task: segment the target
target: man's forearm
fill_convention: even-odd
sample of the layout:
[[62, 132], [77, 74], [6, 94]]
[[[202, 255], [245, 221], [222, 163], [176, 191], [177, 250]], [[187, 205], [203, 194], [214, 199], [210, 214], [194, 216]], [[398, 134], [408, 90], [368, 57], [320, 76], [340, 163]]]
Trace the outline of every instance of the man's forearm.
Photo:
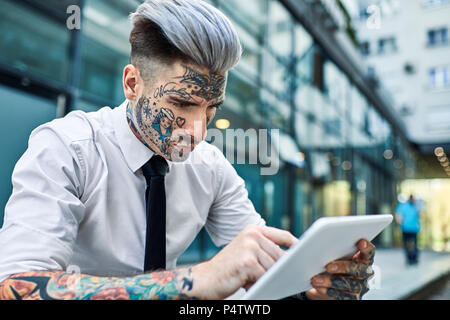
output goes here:
[[160, 271], [129, 277], [101, 277], [82, 274], [74, 274], [61, 271], [35, 271], [17, 274], [12, 276], [0, 283], [0, 300], [83, 300], [134, 300], [157, 299], [195, 299], [194, 292], [194, 279], [190, 268], [167, 271]]

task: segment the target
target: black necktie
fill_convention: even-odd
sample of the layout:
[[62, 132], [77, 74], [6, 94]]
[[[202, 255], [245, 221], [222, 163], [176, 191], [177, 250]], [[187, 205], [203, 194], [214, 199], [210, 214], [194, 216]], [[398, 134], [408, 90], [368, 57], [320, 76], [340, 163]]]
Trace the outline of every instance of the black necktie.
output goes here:
[[144, 272], [151, 271], [158, 269], [165, 269], [166, 257], [166, 200], [164, 179], [168, 169], [168, 165], [165, 159], [158, 155], [154, 155], [142, 168], [147, 185], [146, 192], [146, 238], [145, 249]]

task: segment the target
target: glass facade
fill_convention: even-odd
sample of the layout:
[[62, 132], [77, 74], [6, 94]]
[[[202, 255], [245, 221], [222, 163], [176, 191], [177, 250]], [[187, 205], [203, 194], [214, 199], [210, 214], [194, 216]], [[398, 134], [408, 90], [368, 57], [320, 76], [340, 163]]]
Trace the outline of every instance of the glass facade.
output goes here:
[[[321, 216], [328, 216], [390, 212], [395, 204], [396, 183], [406, 168], [415, 168], [409, 149], [385, 119], [352, 81], [328, 56], [324, 50], [279, 0], [216, 0], [210, 2], [220, 8], [234, 23], [241, 39], [244, 51], [240, 64], [230, 72], [225, 106], [216, 116], [230, 120], [230, 128], [280, 129], [280, 133], [294, 143], [304, 158], [304, 166], [282, 161], [278, 174], [266, 176], [260, 174], [260, 165], [238, 164], [234, 165], [240, 176], [245, 180], [249, 195], [256, 209], [271, 226], [288, 229], [298, 236]], [[124, 99], [121, 82], [122, 70], [129, 60], [128, 36], [131, 27], [127, 17], [141, 1], [86, 0], [82, 2], [82, 25], [80, 31], [69, 31], [64, 22], [49, 18], [44, 9], [36, 9], [16, 1], [7, 0], [0, 13], [0, 21], [6, 33], [0, 40], [0, 65], [3, 71], [14, 72], [24, 76], [39, 76], [37, 84], [42, 86], [40, 92], [60, 90], [70, 101], [67, 111], [75, 109], [93, 111], [105, 105], [118, 106]], [[203, 230], [180, 260], [181, 264], [209, 258], [218, 250]], [[50, 94], [46, 97], [35, 97], [34, 101], [43, 100], [42, 111], [27, 128], [57, 117], [57, 102]], [[9, 178], [15, 159], [2, 158], [2, 162], [10, 164], [2, 174], [2, 197], [7, 199], [11, 190]], [[25, 149], [29, 129], [16, 136], [22, 153]], [[29, 102], [22, 107], [37, 112], [36, 102]], [[13, 20], [15, 15], [25, 15], [30, 19]], [[8, 104], [2, 103], [0, 113], [6, 113]], [[391, 245], [382, 238], [377, 245]], [[28, 87], [18, 83], [21, 90], [26, 92]], [[10, 87], [1, 85], [1, 90], [10, 91]], [[22, 118], [28, 118], [28, 111], [24, 110]], [[80, 68], [74, 73], [72, 63]], [[16, 105], [23, 98], [14, 99]]]
[[[80, 86], [81, 97], [88, 101], [91, 100], [98, 101], [113, 106], [120, 104], [123, 101], [122, 76], [123, 67], [129, 63], [130, 46], [128, 41], [128, 37], [131, 29], [126, 13], [134, 10], [135, 6], [128, 4], [128, 6], [123, 4], [128, 2], [118, 1], [94, 0], [86, 0], [83, 10], [84, 17], [81, 29], [81, 63]], [[82, 108], [82, 103], [78, 105]]]
[[70, 35], [65, 25], [57, 21], [57, 18], [49, 18], [45, 12], [39, 11], [31, 6], [23, 4], [17, 1], [7, 0], [2, 1], [0, 13], [0, 26], [4, 32], [0, 38], [0, 62], [3, 67], [9, 67], [28, 74], [33, 74], [42, 78], [63, 83], [67, 83], [69, 78], [69, 71], [70, 57], [69, 53], [70, 39]]

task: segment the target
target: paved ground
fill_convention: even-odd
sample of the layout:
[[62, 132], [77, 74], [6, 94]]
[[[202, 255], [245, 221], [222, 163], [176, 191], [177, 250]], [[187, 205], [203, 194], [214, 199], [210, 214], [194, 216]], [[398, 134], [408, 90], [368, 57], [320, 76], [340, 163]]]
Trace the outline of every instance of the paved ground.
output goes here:
[[[441, 253], [429, 251], [421, 251], [419, 258], [419, 264], [414, 266], [406, 266], [403, 250], [399, 249], [378, 249], [375, 256], [374, 266], [375, 276], [371, 282], [371, 289], [364, 297], [365, 300], [396, 300], [403, 299], [409, 295], [419, 290], [434, 280], [450, 272], [450, 253]], [[447, 299], [450, 299], [450, 283], [443, 295], [447, 294]]]
[[[450, 274], [450, 252], [442, 253], [430, 251], [421, 251], [419, 257], [419, 264], [412, 266], [406, 266], [403, 249], [377, 249], [374, 262], [375, 277], [370, 281], [371, 289], [363, 298], [365, 300], [399, 300], [404, 299], [412, 294], [417, 292], [428, 285], [435, 280], [447, 274]], [[450, 300], [450, 279], [447, 286], [437, 292], [433, 292], [429, 299], [436, 300]], [[230, 299], [238, 299], [246, 292], [243, 288], [230, 297]]]
[[445, 286], [440, 290], [439, 290], [433, 294], [429, 297], [429, 300], [450, 300], [450, 279], [448, 279]]

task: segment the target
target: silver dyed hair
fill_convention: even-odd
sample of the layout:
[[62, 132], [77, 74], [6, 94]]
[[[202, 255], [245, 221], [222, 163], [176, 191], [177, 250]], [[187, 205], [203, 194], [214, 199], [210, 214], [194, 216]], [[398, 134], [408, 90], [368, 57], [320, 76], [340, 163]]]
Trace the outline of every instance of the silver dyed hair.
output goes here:
[[150, 20], [159, 26], [164, 34], [170, 42], [184, 54], [192, 59], [197, 65], [209, 68], [211, 72], [218, 73], [224, 73], [235, 66], [239, 61], [242, 54], [242, 48], [236, 31], [227, 17], [220, 11], [206, 2], [201, 0], [148, 0], [137, 7], [136, 12], [130, 14], [130, 18], [133, 22], [137, 19], [142, 17]]

